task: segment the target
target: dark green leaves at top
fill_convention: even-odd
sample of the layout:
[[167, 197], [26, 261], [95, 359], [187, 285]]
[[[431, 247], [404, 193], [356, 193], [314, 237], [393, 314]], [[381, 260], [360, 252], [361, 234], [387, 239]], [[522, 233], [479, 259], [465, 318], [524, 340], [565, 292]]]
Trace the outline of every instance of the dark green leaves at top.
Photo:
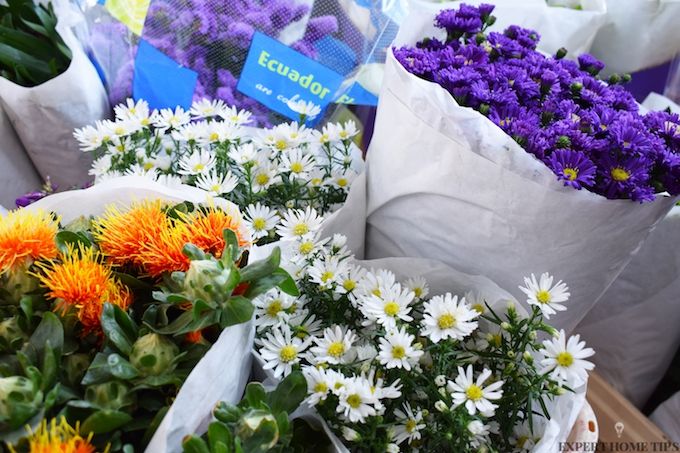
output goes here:
[[78, 246], [87, 247], [91, 247], [92, 244], [88, 237], [82, 232], [77, 233], [70, 231], [63, 230], [57, 233], [55, 239], [56, 245], [60, 252], [65, 253], [69, 253], [69, 246], [77, 249]]
[[273, 413], [284, 412], [289, 414], [295, 411], [303, 401], [307, 394], [307, 383], [301, 372], [293, 372], [281, 381], [275, 390], [271, 392], [267, 395], [267, 402]]
[[101, 318], [101, 324], [103, 332], [110, 343], [122, 353], [126, 356], [130, 354], [133, 345], [138, 335], [138, 327], [127, 313], [118, 306], [105, 302]]

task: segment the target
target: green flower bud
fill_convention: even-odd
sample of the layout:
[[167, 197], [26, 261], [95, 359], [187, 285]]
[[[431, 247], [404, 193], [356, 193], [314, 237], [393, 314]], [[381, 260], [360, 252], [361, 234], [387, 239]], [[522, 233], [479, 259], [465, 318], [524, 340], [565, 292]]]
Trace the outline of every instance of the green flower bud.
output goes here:
[[512, 327], [511, 326], [508, 322], [502, 322], [500, 325], [500, 327], [504, 330], [508, 330]]
[[0, 352], [12, 352], [20, 349], [28, 337], [19, 327], [17, 317], [11, 317], [0, 322]]
[[29, 419], [39, 411], [42, 402], [43, 396], [42, 392], [35, 388], [33, 383], [30, 379], [20, 376], [12, 376], [10, 377], [0, 378], [0, 430], [20, 428]]
[[186, 273], [184, 283], [184, 294], [191, 300], [201, 299], [205, 301], [221, 301], [224, 297], [224, 289], [227, 285], [231, 272], [229, 269], [224, 269], [217, 260], [192, 260], [189, 269]]
[[523, 358], [525, 362], [529, 365], [532, 365], [534, 361], [533, 356], [527, 351], [526, 350], [523, 354]]
[[119, 410], [127, 406], [134, 404], [134, 393], [130, 392], [130, 388], [125, 384], [119, 381], [113, 381], [104, 383], [88, 386], [85, 392], [85, 399], [101, 408], [115, 410]]
[[259, 429], [265, 425], [272, 425], [276, 428], [273, 433], [272, 437], [269, 439], [261, 438], [263, 451], [268, 450], [274, 447], [278, 441], [279, 437], [278, 426], [276, 420], [272, 414], [266, 411], [260, 410], [251, 410], [242, 417], [236, 432], [241, 439], [248, 439], [257, 433]]
[[173, 361], [180, 351], [177, 345], [167, 338], [155, 333], [149, 333], [139, 338], [133, 345], [129, 358], [132, 365], [144, 376], [155, 376], [174, 371], [175, 365]]
[[77, 385], [82, 379], [91, 363], [90, 356], [87, 354], [80, 353], [68, 355], [64, 359], [64, 368], [68, 382], [73, 385]]
[[562, 59], [566, 56], [568, 52], [566, 48], [561, 48], [557, 50], [555, 57], [555, 59]]
[[8, 270], [0, 279], [0, 284], [9, 294], [9, 302], [15, 305], [18, 305], [22, 297], [28, 293], [37, 290], [39, 286], [37, 278], [29, 274], [29, 269], [33, 261], [29, 259], [20, 264], [16, 265]]

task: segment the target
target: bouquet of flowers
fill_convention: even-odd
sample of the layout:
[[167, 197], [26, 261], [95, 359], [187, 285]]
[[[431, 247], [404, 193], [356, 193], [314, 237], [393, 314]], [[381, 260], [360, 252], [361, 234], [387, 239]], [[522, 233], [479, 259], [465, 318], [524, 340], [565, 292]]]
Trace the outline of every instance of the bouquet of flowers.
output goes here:
[[[336, 447], [343, 441], [351, 451], [425, 451], [556, 452], [568, 434], [583, 401], [587, 371], [594, 367], [587, 359], [594, 353], [577, 336], [569, 337], [547, 324], [552, 315], [567, 308], [570, 293], [566, 284], [545, 273], [538, 278], [531, 274], [520, 288], [525, 297], [520, 305], [498, 291], [480, 292], [478, 286], [465, 294], [431, 295], [427, 282], [421, 275], [402, 280], [386, 269], [367, 268], [355, 262], [341, 234], [321, 241], [316, 230], [310, 236], [300, 235], [281, 242], [289, 272], [295, 276], [301, 295], [294, 297], [275, 289], [256, 298], [257, 351], [264, 370], [276, 379], [301, 371], [308, 383], [304, 407], [313, 408], [330, 428]], [[417, 260], [408, 260], [409, 271], [417, 267]]]
[[[253, 120], [250, 112], [226, 106], [222, 101], [197, 101], [188, 112], [180, 108], [150, 111], [147, 102], [128, 100], [126, 104], [116, 106], [116, 121], [103, 121], [76, 131], [75, 135], [85, 152], [93, 152], [96, 158], [91, 171], [96, 183], [123, 175], [143, 175], [168, 185], [189, 184], [236, 203], [244, 212], [254, 240], [267, 241], [275, 239], [277, 225], [291, 220], [281, 218], [279, 212], [288, 208], [313, 208], [322, 214], [338, 207], [345, 199], [351, 184], [361, 166], [361, 155], [352, 140], [359, 132], [353, 120], [342, 124], [328, 123], [319, 132], [294, 122], [262, 130], [245, 127]], [[291, 102], [301, 114], [302, 123], [307, 116], [318, 114], [313, 107]]]
[[[4, 441], [15, 451], [53, 451], [66, 446], [112, 451], [157, 450], [158, 445], [169, 444], [161, 451], [179, 451], [181, 436], [198, 431], [210, 418], [210, 408], [221, 399], [235, 403], [241, 397], [250, 366], [252, 299], [275, 286], [297, 295], [294, 281], [279, 267], [280, 253], [277, 249], [264, 261], [247, 263], [250, 234], [236, 205], [217, 199], [203, 204], [173, 201], [174, 193], [146, 184], [155, 195], [127, 203], [119, 194], [115, 204], [105, 203], [117, 190], [92, 189], [53, 195], [28, 208], [13, 211], [0, 218], [0, 388], [0, 430]], [[80, 204], [62, 209], [42, 209], [69, 200]], [[234, 366], [226, 373], [221, 367], [226, 359]], [[187, 197], [197, 201], [192, 188], [187, 188]], [[72, 217], [73, 209], [89, 216]]]
[[[624, 77], [612, 77], [610, 85], [596, 77], [603, 64], [584, 54], [577, 62], [565, 59], [563, 50], [551, 58], [534, 50], [540, 38], [536, 32], [512, 25], [503, 32], [493, 32], [493, 5], [460, 6], [454, 10], [444, 10], [429, 16], [416, 15], [404, 24], [388, 62], [367, 167], [365, 197], [348, 197], [351, 201], [339, 215], [348, 219], [366, 213], [366, 259], [394, 256], [420, 256], [440, 260], [465, 273], [486, 275], [502, 287], [512, 288], [519, 277], [549, 269], [574, 285], [575, 308], [554, 318], [555, 325], [570, 332], [622, 270], [656, 223], [674, 205], [674, 198], [663, 192], [678, 193], [678, 116], [661, 111], [642, 116], [631, 96], [618, 84]], [[607, 198], [628, 198], [641, 203]]]

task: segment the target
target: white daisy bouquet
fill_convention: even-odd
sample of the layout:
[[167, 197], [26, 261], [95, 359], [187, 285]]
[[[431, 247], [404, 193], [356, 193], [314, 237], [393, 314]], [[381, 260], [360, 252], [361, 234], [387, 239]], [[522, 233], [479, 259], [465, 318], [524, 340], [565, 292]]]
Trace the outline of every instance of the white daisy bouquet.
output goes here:
[[[301, 296], [291, 296], [275, 289], [255, 299], [256, 348], [263, 367], [275, 380], [301, 370], [307, 381], [307, 396], [302, 406], [315, 409], [336, 437], [342, 438], [350, 451], [392, 451], [409, 450], [466, 452], [479, 451], [502, 452], [555, 452], [560, 438], [563, 442], [574, 419], [555, 421], [560, 404], [574, 397], [574, 389], [582, 389], [592, 364], [585, 360], [595, 353], [575, 336], [568, 338], [545, 322], [557, 311], [564, 310], [569, 294], [566, 284], [546, 274], [526, 278], [521, 290], [527, 295], [528, 313], [518, 304], [487, 303], [498, 298], [473, 292], [457, 295], [449, 293], [430, 297], [427, 281], [419, 276], [400, 282], [391, 271], [365, 268], [355, 263], [342, 235], [322, 240], [313, 225], [300, 219], [283, 241], [289, 272], [296, 277]], [[550, 434], [543, 434], [550, 424]]]
[[360, 152], [352, 140], [359, 132], [353, 120], [340, 124], [329, 123], [319, 131], [302, 126], [306, 118], [315, 114], [314, 106], [294, 105], [301, 116], [301, 122], [282, 124], [269, 129], [247, 128], [252, 116], [250, 112], [226, 106], [222, 101], [203, 100], [194, 103], [189, 111], [181, 109], [150, 110], [146, 101], [129, 101], [115, 108], [115, 120], [98, 122], [74, 132], [84, 152], [93, 152], [96, 159], [90, 172], [95, 178], [95, 183], [123, 175], [143, 175], [173, 187], [181, 183], [192, 185], [234, 202], [244, 210], [255, 240], [275, 236], [274, 231], [279, 222], [278, 211], [287, 208], [313, 207], [323, 213], [331, 210], [343, 202], [361, 164]]

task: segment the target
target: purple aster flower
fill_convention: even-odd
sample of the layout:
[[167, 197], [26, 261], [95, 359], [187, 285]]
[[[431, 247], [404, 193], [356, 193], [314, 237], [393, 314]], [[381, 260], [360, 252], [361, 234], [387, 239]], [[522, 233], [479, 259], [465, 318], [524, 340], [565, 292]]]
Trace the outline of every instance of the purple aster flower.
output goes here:
[[57, 186], [52, 184], [52, 183], [48, 175], [45, 183], [40, 191], [36, 191], [25, 194], [15, 200], [15, 205], [19, 208], [25, 207], [53, 193], [57, 190]]
[[244, 49], [249, 48], [251, 42], [255, 31], [254, 27], [252, 25], [242, 22], [233, 22], [227, 26], [227, 31], [223, 38], [232, 42], [237, 47]]
[[614, 158], [607, 155], [600, 162], [598, 174], [602, 179], [602, 188], [605, 196], [612, 199], [625, 198], [630, 198], [636, 201], [650, 201], [648, 200], [639, 200], [633, 197], [632, 190], [639, 186], [649, 186], [651, 162], [643, 157]]
[[[467, 11], [462, 13], [458, 10], [446, 9], [438, 13], [435, 19], [435, 25], [439, 28], [446, 30], [450, 38], [456, 39], [464, 34], [474, 34], [481, 31], [483, 23], [478, 9], [475, 14], [467, 14]], [[460, 5], [464, 7], [468, 5]]]
[[585, 186], [587, 187], [593, 185], [595, 180], [596, 168], [595, 164], [583, 153], [566, 149], [555, 150], [548, 159], [546, 163], [558, 177], [558, 179], [563, 180], [565, 185], [580, 189]]
[[536, 31], [524, 28], [516, 25], [512, 25], [504, 31], [505, 36], [516, 41], [523, 47], [531, 50], [535, 49], [540, 39], [540, 35]]
[[583, 54], [578, 57], [578, 61], [580, 69], [594, 76], [604, 69], [605, 65], [599, 60], [589, 54]]
[[633, 154], [643, 155], [650, 150], [650, 138], [648, 132], [640, 121], [635, 121], [632, 116], [627, 115], [620, 117], [610, 126], [609, 130], [613, 145], [619, 148], [620, 151], [628, 155]]

